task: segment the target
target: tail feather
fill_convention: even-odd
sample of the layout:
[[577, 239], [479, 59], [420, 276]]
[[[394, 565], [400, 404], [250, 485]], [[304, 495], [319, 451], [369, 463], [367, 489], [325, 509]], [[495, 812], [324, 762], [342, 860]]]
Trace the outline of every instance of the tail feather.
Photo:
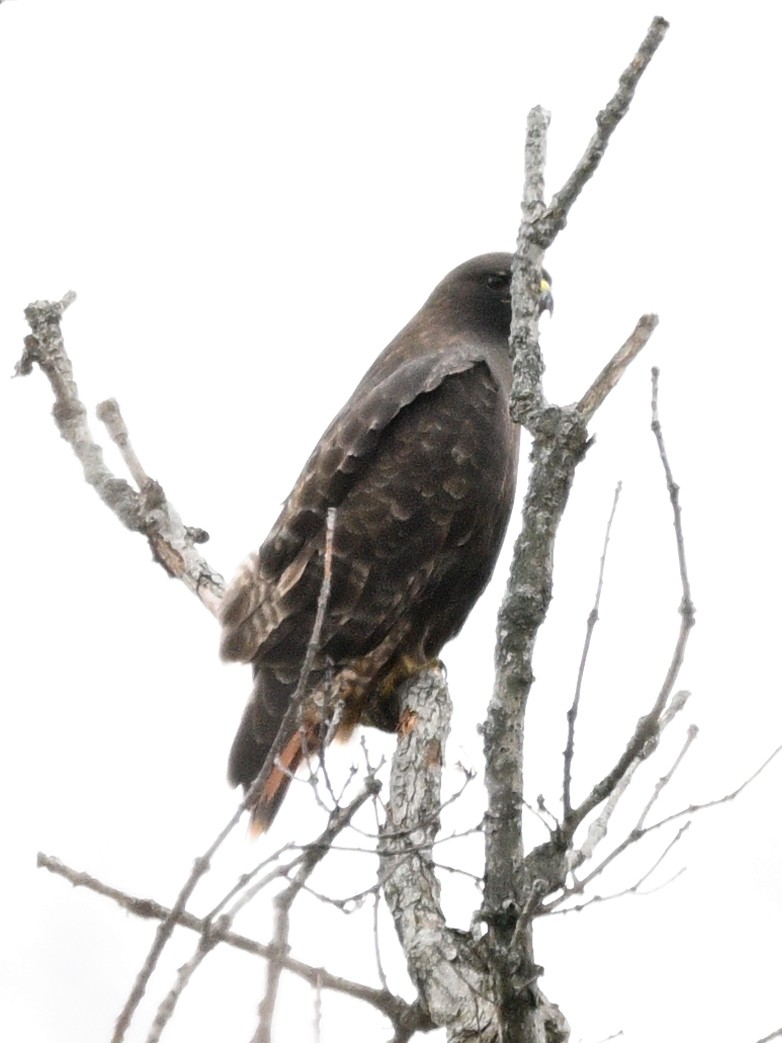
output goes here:
[[[271, 825], [284, 799], [294, 775], [305, 756], [305, 742], [301, 729], [297, 729], [284, 746], [251, 810], [251, 832], [254, 837], [266, 832]], [[308, 745], [307, 752], [313, 752]]]
[[[255, 688], [246, 707], [229, 755], [228, 778], [233, 786], [241, 785], [246, 794], [264, 767], [273, 747], [277, 742], [279, 732], [289, 705], [289, 690], [260, 671], [256, 677]], [[323, 742], [316, 726], [302, 727], [294, 723], [289, 734], [285, 735], [280, 751], [252, 808], [251, 833], [256, 836], [268, 829], [281, 805], [296, 771], [305, 758], [318, 752]]]

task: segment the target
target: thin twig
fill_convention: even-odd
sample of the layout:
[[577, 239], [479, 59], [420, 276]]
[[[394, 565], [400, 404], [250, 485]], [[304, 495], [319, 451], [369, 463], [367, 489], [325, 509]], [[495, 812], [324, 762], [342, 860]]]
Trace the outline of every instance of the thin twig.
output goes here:
[[[285, 969], [313, 985], [319, 982], [322, 988], [345, 994], [369, 1004], [394, 1021], [406, 1022], [418, 1018], [417, 1024], [423, 1031], [431, 1027], [431, 1023], [416, 1004], [411, 1004], [383, 990], [353, 982], [289, 957], [280, 957]], [[167, 920], [173, 911], [154, 900], [135, 897], [111, 887], [89, 875], [67, 866], [57, 859], [39, 852], [37, 861], [38, 866], [64, 878], [75, 887], [84, 887], [114, 901], [123, 909], [142, 918]], [[184, 910], [177, 918], [177, 924], [202, 935], [213, 931], [220, 941], [239, 950], [267, 960], [272, 956], [272, 947], [229, 930], [223, 930], [219, 923], [213, 924], [205, 918], [200, 918]]]
[[[735, 799], [753, 782], [758, 778], [761, 774], [782, 751], [782, 745], [776, 748], [751, 775], [732, 791], [718, 798], [698, 804], [692, 804], [649, 825], [642, 825], [652, 801], [644, 809], [637, 825], [588, 875], [579, 879], [575, 886], [564, 889], [562, 893], [543, 907], [545, 912], [552, 912], [572, 895], [580, 893], [629, 847], [641, 841], [652, 832], [659, 830], [684, 817], [691, 819], [695, 814], [727, 803]], [[669, 781], [675, 770], [680, 765], [684, 751], [690, 747], [689, 732], [684, 750], [677, 755], [676, 762], [665, 778], [665, 784]], [[654, 801], [659, 792], [656, 788]]]
[[681, 810], [655, 822], [644, 829], [644, 833], [660, 828], [686, 815], [690, 815], [728, 803], [739, 797], [747, 787], [758, 778], [761, 774], [782, 751], [782, 744], [770, 754], [756, 770], [735, 789], [721, 797], [697, 804], [692, 804]]
[[270, 1043], [272, 1022], [281, 972], [283, 968], [280, 957], [288, 955], [288, 941], [291, 906], [317, 866], [330, 850], [333, 840], [350, 822], [355, 814], [365, 802], [379, 791], [380, 783], [372, 776], [365, 780], [364, 789], [344, 808], [337, 808], [332, 812], [328, 825], [316, 842], [309, 846], [293, 880], [275, 899], [276, 910], [274, 939], [271, 946], [273, 954], [268, 963], [266, 991], [259, 1007], [259, 1021], [252, 1043]]
[[210, 930], [209, 923], [205, 923], [205, 930], [201, 933], [196, 950], [191, 958], [178, 968], [174, 984], [158, 1007], [147, 1037], [146, 1043], [159, 1043], [161, 1035], [174, 1013], [178, 1002], [194, 974], [208, 954], [223, 939], [221, 933]]
[[381, 985], [384, 989], [388, 990], [388, 983], [383, 964], [379, 933], [379, 914], [381, 898], [379, 885], [374, 894], [373, 911], [373, 933], [374, 951], [376, 968]]
[[319, 979], [313, 987], [314, 994], [313, 1013], [313, 1043], [321, 1043], [322, 1029], [322, 987]]
[[695, 611], [693, 606], [684, 550], [684, 542], [678, 486], [674, 482], [665, 447], [658, 412], [658, 369], [652, 369], [652, 426], [664, 471], [674, 518], [674, 526], [682, 596], [679, 610], [681, 618], [679, 631], [666, 675], [651, 711], [639, 720], [631, 740], [613, 768], [593, 789], [577, 808], [573, 809], [563, 824], [564, 836], [569, 839], [586, 816], [599, 804], [606, 800], [635, 760], [649, 753], [659, 738], [660, 722], [669, 701], [684, 658], [688, 638], [694, 624]]
[[[290, 841], [254, 867], [250, 872], [243, 874], [233, 886], [207, 915], [206, 919], [213, 920], [217, 918], [231, 899], [244, 890], [262, 870], [272, 863], [277, 861], [287, 852], [296, 846]], [[284, 866], [279, 867], [267, 875], [260, 886], [265, 886], [269, 882], [288, 872], [292, 866], [296, 864], [304, 852], [299, 852], [296, 857]], [[235, 916], [235, 910], [231, 915]]]
[[608, 894], [598, 894], [581, 903], [563, 908], [547, 909], [547, 915], [556, 916], [582, 912], [595, 905], [602, 904], [626, 897], [646, 897], [656, 893], [668, 887], [683, 875], [686, 871], [686, 867], [680, 867], [673, 875], [653, 887], [641, 890], [634, 885], [621, 891]]
[[[691, 825], [691, 820], [683, 824], [672, 840], [665, 847], [650, 867], [632, 886], [614, 894], [597, 896], [578, 907], [568, 906], [564, 909], [559, 910], [555, 907], [572, 895], [583, 893], [590, 882], [600, 875], [615, 856], [614, 852], [599, 866], [585, 878], [581, 880], [556, 902], [546, 906], [546, 911], [550, 913], [557, 912], [580, 911], [594, 900], [604, 901], [622, 896], [641, 893], [640, 888], [660, 865]], [[631, 833], [626, 840], [622, 850], [636, 839]], [[676, 878], [683, 870], [679, 870], [672, 879]]]
[[[568, 867], [574, 869], [593, 857], [596, 849], [606, 836], [609, 824], [623, 795], [627, 790], [637, 770], [656, 747], [652, 744], [648, 744], [631, 763], [618, 781], [607, 799], [598, 817], [590, 824], [586, 839], [581, 847], [570, 852], [568, 858]], [[679, 692], [671, 701], [670, 705], [661, 716], [658, 729], [658, 736], [662, 734], [678, 713], [683, 710], [689, 696], [689, 692]], [[627, 839], [590, 875], [589, 880], [597, 875], [618, 855], [629, 840], [641, 830], [641, 824], [637, 824]], [[681, 758], [676, 758], [679, 764]]]
[[648, 802], [642, 811], [635, 828], [637, 830], [643, 829], [648, 814], [661, 795], [662, 791], [670, 782], [673, 776], [678, 769], [698, 735], [698, 726], [692, 723], [688, 728], [684, 743], [668, 772], [659, 779]]
[[241, 804], [230, 820], [217, 836], [205, 853], [194, 861], [193, 868], [189, 877], [180, 891], [173, 905], [157, 928], [153, 943], [132, 987], [130, 994], [117, 1020], [111, 1043], [121, 1043], [164, 948], [185, 911], [188, 902], [199, 880], [210, 868], [211, 859], [240, 820], [244, 808]]
[[653, 367], [651, 372], [652, 378], [652, 395], [651, 404], [652, 420], [651, 427], [657, 443], [660, 457], [664, 470], [669, 496], [673, 509], [679, 569], [683, 595], [680, 611], [685, 622], [691, 627], [694, 623], [695, 610], [692, 602], [690, 585], [686, 563], [682, 523], [682, 515], [679, 498], [679, 487], [674, 481], [664, 442], [658, 409], [659, 368]]
[[586, 664], [590, 649], [592, 636], [599, 617], [599, 608], [603, 585], [606, 559], [611, 530], [623, 484], [619, 482], [616, 486], [611, 509], [606, 527], [602, 553], [600, 559], [598, 580], [594, 603], [588, 617], [586, 633], [579, 666], [573, 702], [567, 713], [567, 740], [564, 755], [563, 800], [564, 815], [568, 815], [572, 809], [571, 797], [572, 763], [574, 754], [575, 728]]

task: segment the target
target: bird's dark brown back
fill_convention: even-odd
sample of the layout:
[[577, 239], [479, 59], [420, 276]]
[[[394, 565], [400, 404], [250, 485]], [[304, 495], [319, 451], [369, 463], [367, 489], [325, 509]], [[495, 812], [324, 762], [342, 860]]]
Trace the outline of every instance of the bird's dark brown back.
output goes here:
[[[396, 725], [395, 689], [401, 681], [437, 658], [444, 643], [457, 633], [491, 575], [507, 525], [515, 488], [519, 431], [509, 417], [510, 254], [492, 254], [473, 259], [447, 275], [411, 321], [377, 359], [315, 447], [268, 537], [231, 583], [222, 610], [224, 657], [253, 663], [254, 688], [231, 751], [229, 778], [248, 789], [264, 764], [300, 679], [304, 693], [301, 711], [280, 738], [281, 754], [254, 809], [255, 825], [263, 829], [271, 822], [300, 760], [323, 744], [333, 706], [340, 705], [342, 735], [360, 721], [391, 729]], [[334, 530], [328, 547], [332, 581], [311, 675], [299, 678], [306, 650], [312, 636], [326, 550], [326, 515], [334, 507]], [[327, 688], [326, 713], [315, 709], [307, 694]]]

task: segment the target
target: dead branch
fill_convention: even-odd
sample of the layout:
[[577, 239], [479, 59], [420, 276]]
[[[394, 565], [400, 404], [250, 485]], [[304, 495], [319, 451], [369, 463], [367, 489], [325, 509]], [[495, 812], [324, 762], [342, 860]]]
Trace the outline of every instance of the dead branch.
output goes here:
[[662, 17], [655, 17], [650, 25], [645, 38], [627, 68], [620, 77], [619, 87], [605, 108], [596, 117], [597, 128], [576, 168], [560, 191], [554, 195], [548, 208], [537, 223], [535, 230], [544, 249], [550, 245], [558, 233], [565, 227], [570, 209], [589, 179], [593, 176], [607, 148], [611, 136], [628, 110], [640, 79], [663, 40], [670, 24]]
[[93, 438], [87, 418], [87, 411], [80, 399], [71, 361], [66, 351], [61, 330], [61, 320], [65, 310], [77, 297], [71, 290], [60, 302], [37, 301], [29, 305], [24, 312], [32, 333], [25, 338], [24, 350], [15, 370], [17, 376], [28, 375], [36, 364], [47, 378], [54, 393], [53, 415], [60, 434], [71, 447], [81, 464], [85, 480], [125, 527], [146, 536], [155, 559], [171, 576], [181, 580], [212, 613], [216, 615], [224, 590], [224, 581], [195, 548], [209, 539], [204, 529], [185, 526], [179, 514], [166, 498], [161, 485], [147, 476], [133, 450], [116, 401], [110, 400], [98, 407], [98, 415], [107, 425], [138, 485], [138, 490], [112, 472], [104, 462], [102, 448]]
[[582, 397], [576, 408], [585, 421], [590, 420], [610, 392], [617, 384], [628, 367], [648, 342], [658, 323], [657, 315], [647, 314], [639, 319], [634, 330], [598, 375]]
[[[364, 788], [347, 807], [334, 809], [325, 830], [317, 840], [307, 846], [293, 863], [279, 867], [267, 875], [262, 884], [287, 875], [295, 863], [298, 867], [296, 878], [276, 901], [284, 906], [287, 900], [286, 914], [309, 875], [330, 850], [334, 838], [348, 825], [359, 808], [372, 796], [378, 794], [379, 782], [372, 776], [366, 780]], [[222, 939], [223, 934], [229, 929], [236, 915], [249, 899], [247, 892], [230, 910], [218, 916], [215, 909], [204, 919], [207, 929], [202, 933], [193, 956], [178, 970], [175, 981], [157, 1011], [146, 1043], [157, 1043], [164, 1028], [173, 1015], [183, 990], [206, 957]], [[274, 940], [267, 948], [270, 953], [267, 974], [275, 974], [272, 992], [267, 985], [267, 996], [273, 995], [268, 1007], [269, 1030], [280, 972], [283, 968], [278, 956], [288, 954], [287, 939], [287, 914], [284, 939], [280, 937], [279, 929]], [[251, 897], [257, 893], [261, 885], [257, 884], [251, 889]], [[217, 910], [223, 908], [227, 899], [218, 904]], [[213, 929], [215, 924], [219, 925], [219, 931]]]
[[[623, 755], [576, 809], [570, 806], [570, 755], [566, 754], [565, 817], [561, 827], [552, 828], [550, 841], [525, 858], [522, 843], [522, 747], [525, 706], [533, 682], [532, 652], [552, 595], [554, 542], [578, 464], [590, 445], [586, 425], [654, 331], [657, 317], [646, 315], [574, 406], [548, 405], [542, 390], [543, 363], [538, 342], [537, 307], [543, 252], [565, 226], [569, 210], [598, 165], [612, 133], [627, 110], [639, 80], [665, 34], [667, 22], [656, 18], [607, 107], [597, 116], [597, 129], [576, 169], [547, 207], [543, 198], [548, 113], [533, 108], [528, 121], [523, 217], [514, 262], [512, 344], [514, 363], [513, 417], [526, 426], [533, 437], [533, 467], [507, 593], [499, 616], [495, 684], [484, 732], [487, 757], [486, 885], [481, 918], [488, 928], [479, 959], [474, 939], [446, 927], [431, 853], [439, 823], [441, 759], [450, 713], [446, 685], [438, 672], [425, 673], [404, 685], [405, 714], [392, 770], [388, 816], [379, 845], [382, 884], [422, 1002], [409, 1006], [387, 992], [349, 983], [337, 989], [371, 1002], [394, 1020], [397, 1041], [406, 1040], [414, 1030], [448, 1024], [450, 1040], [494, 1040], [499, 1036], [508, 1043], [566, 1040], [568, 1028], [558, 1011], [540, 995], [530, 924], [546, 895], [565, 885], [566, 853], [577, 827], [604, 801], [601, 829], [634, 770], [658, 741], [693, 620], [676, 486], [671, 478], [656, 412], [656, 376], [653, 391], [653, 422], [674, 511], [682, 581], [682, 625], [669, 669], [651, 713], [641, 720]], [[139, 490], [109, 472], [89, 431], [60, 334], [60, 317], [72, 298], [29, 306], [31, 330], [17, 372], [26, 374], [37, 362], [53, 384], [57, 425], [81, 461], [87, 480], [127, 527], [146, 534], [157, 561], [186, 583], [215, 614], [223, 591], [222, 580], [193, 548], [206, 534], [186, 528], [135, 455], [116, 403], [105, 402], [99, 411]], [[262, 787], [279, 751], [274, 748], [241, 807], [195, 867], [172, 908], [146, 912], [161, 921], [152, 947], [117, 1024], [113, 1043], [120, 1042], [163, 948], [178, 923], [200, 932], [198, 950], [182, 971], [159, 1013], [163, 1027], [188, 979], [217, 940], [239, 945], [223, 914], [216, 920], [199, 920], [186, 911], [187, 902], [215, 852]], [[307, 886], [306, 853], [280, 907], [274, 945], [246, 949], [271, 960], [266, 1000], [255, 1039], [266, 1040], [280, 969], [290, 969], [317, 987], [336, 988], [337, 979], [291, 960], [287, 952], [287, 919], [291, 901]], [[296, 712], [307, 683], [321, 628], [316, 623], [289, 713]], [[328, 560], [318, 610], [321, 620], [328, 598]]]
[[572, 809], [571, 796], [572, 766], [574, 753], [575, 729], [579, 706], [584, 675], [593, 633], [599, 617], [599, 608], [603, 585], [605, 566], [611, 530], [623, 484], [619, 481], [615, 490], [612, 506], [606, 528], [602, 553], [599, 566], [598, 580], [594, 603], [587, 620], [587, 628], [579, 666], [573, 702], [567, 714], [568, 732], [564, 754], [563, 789], [563, 810], [566, 817]]
[[[411, 1004], [385, 990], [350, 981], [320, 968], [315, 968], [288, 956], [278, 956], [285, 969], [312, 985], [347, 995], [366, 1003], [378, 1010], [395, 1024], [415, 1026], [413, 1031], [425, 1031], [433, 1026], [419, 1004]], [[132, 896], [108, 885], [86, 873], [75, 870], [53, 857], [40, 852], [37, 857], [38, 866], [64, 878], [74, 887], [84, 887], [117, 903], [121, 908], [141, 918], [164, 921], [170, 918], [173, 911], [154, 900]], [[273, 947], [254, 940], [226, 928], [222, 918], [212, 922], [208, 917], [200, 918], [185, 910], [176, 916], [176, 923], [203, 936], [214, 935], [219, 941], [248, 954], [267, 960], [273, 957]]]
[[327, 827], [315, 843], [309, 846], [294, 878], [285, 890], [276, 896], [275, 934], [271, 947], [274, 954], [268, 962], [266, 992], [259, 1008], [259, 1023], [252, 1043], [271, 1043], [271, 1029], [279, 982], [283, 965], [278, 957], [289, 953], [288, 941], [290, 920], [290, 911], [294, 901], [317, 866], [331, 849], [333, 842], [342, 830], [349, 824], [360, 807], [371, 797], [379, 794], [380, 784], [374, 776], [370, 776], [365, 783], [364, 789], [344, 808], [336, 808], [331, 814]]
[[657, 406], [659, 371], [652, 369], [652, 429], [656, 438], [674, 516], [674, 524], [682, 597], [679, 610], [681, 619], [679, 632], [666, 675], [656, 700], [650, 712], [639, 720], [634, 733], [624, 752], [610, 772], [595, 786], [579, 807], [573, 810], [563, 825], [563, 833], [569, 839], [588, 814], [608, 797], [636, 759], [646, 757], [651, 753], [659, 738], [661, 720], [671, 698], [671, 694], [682, 665], [689, 635], [695, 622], [695, 610], [693, 606], [684, 550], [684, 541], [677, 485], [673, 479], [664, 444]]
[[[656, 746], [650, 743], [631, 763], [616, 784], [609, 795], [599, 816], [590, 824], [585, 842], [580, 847], [569, 852], [567, 860], [568, 866], [571, 871], [593, 857], [596, 849], [607, 835], [609, 823], [622, 797], [629, 787], [637, 770], [648, 756], [655, 750]], [[659, 724], [658, 735], [662, 734], [678, 713], [683, 711], [690, 693], [683, 691], [676, 694], [672, 700], [670, 705], [661, 716]], [[642, 828], [643, 823], [640, 819], [635, 828], [634, 833]], [[680, 763], [684, 754], [680, 754], [674, 767]], [[600, 867], [601, 872], [607, 862]], [[653, 795], [651, 803], [657, 798]]]
[[126, 1002], [117, 1020], [111, 1043], [122, 1043], [134, 1013], [144, 995], [146, 987], [167, 943], [185, 911], [187, 903], [201, 878], [210, 868], [211, 860], [238, 823], [244, 811], [244, 803], [237, 810], [203, 855], [195, 859], [191, 873], [178, 895], [173, 905], [158, 927], [150, 950], [139, 972]]
[[[659, 830], [682, 818], [688, 818], [687, 826], [694, 815], [702, 811], [723, 805], [737, 798], [762, 774], [782, 750], [782, 745], [778, 746], [761, 764], [758, 768], [733, 790], [717, 798], [698, 804], [692, 804], [658, 820], [648, 826], [644, 824], [649, 811], [658, 798], [663, 787], [667, 785], [680, 765], [698, 730], [690, 726], [686, 739], [671, 768], [657, 783], [651, 798], [643, 809], [636, 825], [610, 853], [587, 875], [578, 879], [573, 885], [563, 888], [562, 894], [542, 906], [544, 912], [549, 913], [556, 911], [580, 911], [590, 903], [558, 910], [559, 906], [573, 895], [581, 893], [613, 862], [631, 846], [638, 843], [651, 833]], [[588, 851], [589, 839], [586, 845], [571, 856], [575, 865], [576, 858], [584, 862], [594, 853], [594, 843]], [[648, 872], [641, 882], [649, 876]]]
[[645, 832], [660, 828], [686, 815], [690, 815], [731, 802], [743, 793], [765, 770], [782, 751], [782, 744], [770, 754], [754, 772], [732, 791], [720, 797], [701, 803], [691, 804], [686, 808], [657, 821], [649, 826], [645, 827]]
[[[642, 829], [650, 811], [659, 798], [664, 788], [668, 785], [689, 751], [699, 732], [697, 725], [692, 724], [688, 727], [685, 740], [670, 769], [664, 775], [659, 778], [649, 799], [640, 816], [636, 825], [636, 829]], [[671, 705], [675, 705], [675, 700]]]
[[[604, 153], [608, 139], [630, 104], [636, 85], [668, 27], [663, 19], [655, 19], [608, 106], [597, 118], [598, 129], [578, 167], [547, 210], [544, 205], [544, 169], [548, 115], [543, 109], [533, 109], [528, 119], [523, 216], [518, 238], [512, 285], [513, 320], [510, 332], [515, 381], [511, 397], [511, 415], [528, 429], [533, 437], [532, 469], [522, 515], [522, 531], [516, 543], [506, 594], [499, 613], [495, 684], [484, 730], [489, 807], [486, 826], [486, 885], [482, 914], [487, 926], [502, 1037], [512, 1043], [538, 1043], [543, 1037], [546, 1005], [538, 991], [529, 916], [538, 903], [538, 873], [550, 881], [542, 888], [561, 886], [565, 870], [562, 854], [573, 833], [539, 850], [533, 861], [525, 861], [522, 842], [523, 781], [522, 777], [523, 727], [526, 703], [533, 682], [532, 655], [539, 628], [546, 616], [552, 595], [554, 542], [577, 466], [588, 448], [587, 422], [649, 338], [657, 322], [653, 316], [643, 317], [629, 341], [616, 353], [575, 407], [549, 406], [542, 389], [543, 364], [537, 338], [537, 306], [543, 252], [564, 225], [570, 208]], [[603, 788], [601, 800], [607, 797], [611, 788]]]
[[385, 897], [408, 961], [408, 969], [434, 1025], [448, 1025], [450, 1040], [488, 1040], [496, 1038], [490, 982], [473, 953], [470, 938], [448, 928], [440, 905], [440, 886], [432, 865], [432, 845], [439, 826], [442, 753], [450, 725], [450, 700], [441, 670], [430, 670], [405, 683], [402, 690], [403, 715], [399, 741], [392, 766], [387, 820], [380, 839], [379, 850]]
[[[669, 24], [658, 16], [651, 23], [644, 40], [620, 79], [617, 91], [596, 118], [597, 128], [580, 161], [560, 191], [554, 194], [548, 208], [544, 203], [544, 174], [549, 114], [539, 106], [531, 110], [528, 119], [525, 152], [525, 175], [522, 222], [518, 234], [512, 293], [514, 319], [511, 330], [511, 345], [514, 362], [514, 393], [512, 397], [512, 416], [526, 426], [546, 405], [540, 382], [544, 368], [537, 339], [537, 305], [543, 254], [566, 224], [570, 209], [597, 168], [606, 150], [612, 134], [628, 110], [639, 81], [665, 36]], [[599, 400], [592, 402], [592, 388], [582, 399], [578, 410], [585, 421], [590, 419], [597, 407], [651, 333], [650, 328], [644, 337], [641, 327], [657, 321], [651, 316], [644, 316], [635, 330], [642, 342], [636, 346], [632, 336], [597, 379], [605, 391]]]

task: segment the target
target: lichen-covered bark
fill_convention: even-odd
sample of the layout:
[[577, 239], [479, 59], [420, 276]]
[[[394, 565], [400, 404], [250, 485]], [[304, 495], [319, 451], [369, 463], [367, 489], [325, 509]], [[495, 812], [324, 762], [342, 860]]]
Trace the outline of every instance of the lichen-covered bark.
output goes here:
[[533, 681], [532, 656], [538, 630], [546, 615], [552, 594], [554, 541], [578, 463], [586, 450], [587, 438], [585, 425], [576, 411], [549, 407], [533, 447], [533, 466], [524, 505], [522, 531], [516, 542], [511, 578], [499, 615], [495, 684], [484, 731], [489, 809], [486, 821], [486, 882], [482, 915], [488, 927], [487, 939], [500, 1006], [500, 1022], [513, 1028], [503, 1039], [542, 1043], [545, 1005], [537, 986], [538, 969], [534, 961], [531, 925], [540, 898], [536, 876], [525, 862], [522, 838], [523, 763], [522, 759], [524, 712]]
[[436, 669], [422, 673], [406, 684], [401, 694], [404, 711], [400, 739], [393, 759], [387, 817], [380, 843], [380, 874], [384, 884], [384, 893], [408, 962], [408, 970], [435, 1025], [447, 1027], [449, 1042], [492, 1043], [498, 1039], [490, 976], [478, 943], [470, 935], [447, 928], [440, 904], [440, 887], [432, 862], [432, 846], [440, 824], [442, 751], [450, 727], [451, 705], [442, 671]]

